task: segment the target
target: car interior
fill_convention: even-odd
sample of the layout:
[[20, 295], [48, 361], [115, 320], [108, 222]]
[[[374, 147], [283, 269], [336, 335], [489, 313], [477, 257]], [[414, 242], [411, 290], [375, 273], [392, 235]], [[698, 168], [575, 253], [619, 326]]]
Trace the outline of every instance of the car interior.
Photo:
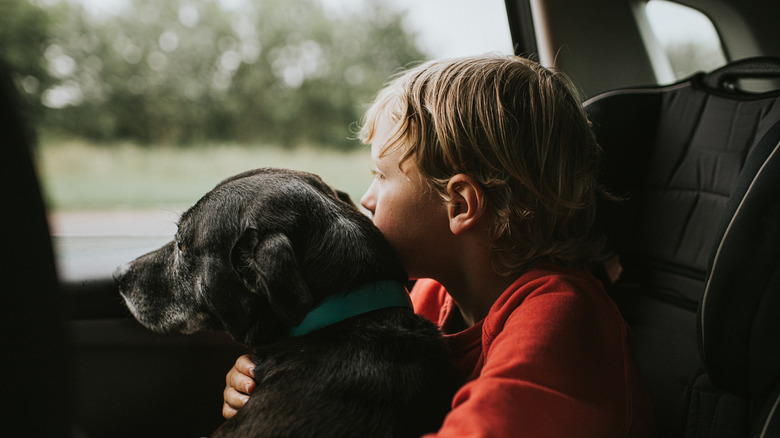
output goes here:
[[[757, 0], [679, 0], [674, 3], [704, 14], [716, 31], [725, 61], [715, 68], [672, 75], [667, 57], [654, 39], [644, 10], [645, 0], [506, 0], [507, 19], [515, 52], [567, 73], [582, 92], [583, 103], [603, 152], [602, 185], [614, 196], [600, 207], [599, 224], [620, 266], [620, 275], [601, 275], [631, 329], [634, 346], [652, 403], [658, 437], [780, 437], [780, 251], [780, 26], [780, 3]], [[225, 375], [244, 348], [222, 333], [155, 334], [134, 321], [119, 297], [109, 269], [97, 263], [80, 277], [58, 278], [40, 185], [32, 160], [33, 135], [20, 110], [18, 92], [5, 65], [0, 76], [0, 135], [3, 157], [0, 161], [5, 212], [2, 216], [2, 318], [6, 364], [2, 377], [4, 437], [205, 437], [219, 426]]]

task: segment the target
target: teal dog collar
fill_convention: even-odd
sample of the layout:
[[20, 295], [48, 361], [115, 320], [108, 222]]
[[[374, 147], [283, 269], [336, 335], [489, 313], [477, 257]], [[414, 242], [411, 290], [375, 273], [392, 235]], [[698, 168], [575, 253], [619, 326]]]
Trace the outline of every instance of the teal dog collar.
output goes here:
[[378, 281], [366, 284], [343, 295], [336, 295], [327, 297], [316, 307], [308, 313], [301, 324], [290, 329], [289, 336], [300, 336], [347, 319], [356, 316], [376, 310], [397, 307], [404, 307], [412, 309], [411, 299], [403, 284], [396, 281]]

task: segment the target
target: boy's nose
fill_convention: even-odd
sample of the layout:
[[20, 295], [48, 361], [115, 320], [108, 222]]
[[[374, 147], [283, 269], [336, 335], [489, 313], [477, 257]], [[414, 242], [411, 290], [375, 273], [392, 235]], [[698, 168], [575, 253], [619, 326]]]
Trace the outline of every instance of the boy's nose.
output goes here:
[[364, 194], [361, 198], [360, 202], [362, 206], [373, 214], [375, 210], [376, 204], [375, 199], [372, 193], [373, 184], [369, 188]]

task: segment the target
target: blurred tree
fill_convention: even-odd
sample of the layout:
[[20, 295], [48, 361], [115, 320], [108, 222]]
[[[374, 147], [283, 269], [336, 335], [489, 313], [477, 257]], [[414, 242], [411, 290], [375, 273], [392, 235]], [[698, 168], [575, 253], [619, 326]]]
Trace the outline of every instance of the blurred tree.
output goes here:
[[23, 90], [22, 94], [25, 99], [28, 111], [32, 113], [31, 117], [35, 117], [40, 114], [43, 109], [41, 101], [41, 95], [43, 91], [53, 85], [55, 79], [50, 76], [44, 63], [43, 53], [49, 36], [51, 23], [47, 12], [25, 0], [0, 0], [0, 60], [8, 65], [19, 88]]
[[41, 84], [38, 94], [30, 94], [48, 109], [38, 117], [44, 125], [97, 140], [128, 138], [144, 143], [193, 143], [205, 140], [228, 140], [269, 142], [290, 145], [303, 143], [341, 147], [350, 146], [348, 126], [359, 119], [366, 104], [393, 72], [410, 63], [426, 58], [416, 44], [416, 36], [403, 28], [404, 13], [378, 0], [367, 1], [356, 10], [338, 15], [315, 0], [275, 0], [245, 1], [238, 7], [208, 0], [132, 0], [121, 14], [93, 14], [74, 0], [63, 0], [45, 8], [47, 15], [23, 0], [17, 8], [40, 19], [39, 34], [50, 36], [37, 39], [38, 49], [32, 52], [20, 43], [20, 33], [14, 33], [15, 50], [25, 53], [24, 61], [14, 61], [20, 75], [34, 75]]

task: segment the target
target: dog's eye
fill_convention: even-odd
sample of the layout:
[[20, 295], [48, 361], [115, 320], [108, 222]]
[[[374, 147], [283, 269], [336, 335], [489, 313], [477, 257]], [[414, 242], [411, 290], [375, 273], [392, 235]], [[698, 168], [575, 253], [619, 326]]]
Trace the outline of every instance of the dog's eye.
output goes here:
[[183, 243], [179, 242], [177, 242], [177, 247], [179, 251], [183, 253], [184, 251], [184, 247]]

